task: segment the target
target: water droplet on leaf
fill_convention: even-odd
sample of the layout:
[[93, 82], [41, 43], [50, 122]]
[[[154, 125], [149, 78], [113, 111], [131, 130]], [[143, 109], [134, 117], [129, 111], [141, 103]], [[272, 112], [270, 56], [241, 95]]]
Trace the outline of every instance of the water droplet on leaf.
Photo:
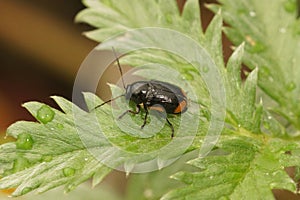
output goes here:
[[60, 123], [59, 123], [56, 125], [59, 130], [60, 128], [60, 130], [64, 128], [64, 125]]
[[209, 71], [209, 67], [207, 66], [203, 66], [202, 68], [202, 72], [207, 73]]
[[194, 80], [194, 78], [193, 74], [190, 72], [194, 71], [190, 68], [185, 69], [181, 70], [181, 74], [183, 79], [186, 80]]
[[16, 145], [17, 149], [21, 149], [28, 150], [32, 149], [33, 144], [34, 142], [30, 134], [24, 133], [22, 133], [17, 136], [17, 138]]
[[182, 74], [183, 81], [184, 80], [194, 80], [194, 76], [192, 74], [188, 73], [186, 73]]
[[73, 168], [67, 167], [63, 169], [63, 173], [65, 177], [69, 177], [74, 175], [76, 170]]
[[49, 106], [45, 105], [43, 105], [37, 112], [37, 119], [44, 124], [48, 124], [47, 123], [52, 121], [54, 117], [55, 113]]

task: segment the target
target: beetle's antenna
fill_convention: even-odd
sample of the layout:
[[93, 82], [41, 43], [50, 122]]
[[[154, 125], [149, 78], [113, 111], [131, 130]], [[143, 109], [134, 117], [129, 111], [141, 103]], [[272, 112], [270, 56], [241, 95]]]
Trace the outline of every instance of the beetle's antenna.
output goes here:
[[120, 64], [119, 59], [113, 46], [112, 48], [113, 52], [116, 58], [117, 63], [120, 73], [122, 81], [122, 82], [124, 89], [126, 89], [125, 82], [124, 82], [122, 69]]
[[95, 110], [100, 107], [103, 106], [103, 105], [115, 100], [123, 96], [125, 96], [125, 94], [121, 94], [123, 95], [120, 95], [111, 99], [108, 100], [99, 105], [98, 105], [91, 110], [91, 111]]

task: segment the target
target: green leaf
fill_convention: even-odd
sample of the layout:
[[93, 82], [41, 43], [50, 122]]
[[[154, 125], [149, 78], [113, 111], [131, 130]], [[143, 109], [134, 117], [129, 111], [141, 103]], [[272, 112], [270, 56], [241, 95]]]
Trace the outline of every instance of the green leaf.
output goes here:
[[187, 185], [174, 190], [165, 195], [162, 199], [225, 199], [259, 199], [262, 197], [265, 199], [275, 199], [271, 190], [280, 188], [296, 192], [297, 189], [296, 184], [287, 174], [284, 170], [284, 167], [299, 165], [300, 161], [296, 156], [286, 154], [285, 152], [299, 147], [299, 144], [293, 143], [288, 143], [284, 141], [275, 139], [271, 139], [262, 144], [261, 140], [255, 140], [244, 137], [234, 139], [221, 141], [218, 145], [219, 148], [214, 151], [208, 156], [204, 158], [198, 158], [188, 162], [193, 166], [198, 167], [198, 171], [188, 172], [178, 172], [172, 177], [183, 182]]
[[161, 197], [166, 193], [172, 189], [183, 186], [184, 184], [170, 178], [170, 176], [180, 170], [190, 170], [195, 168], [186, 164], [187, 161], [193, 159], [197, 157], [197, 152], [195, 151], [184, 155], [173, 164], [161, 170], [148, 173], [138, 174], [133, 174], [129, 177], [128, 184], [129, 185], [126, 191], [126, 199], [130, 200], [134, 199], [145, 200], [159, 199]]
[[299, 54], [300, 56], [300, 27], [300, 21], [296, 18], [297, 2], [293, 0], [274, 1], [262, 0], [252, 0], [248, 1], [244, 0], [220, 0], [221, 5], [212, 5], [208, 6], [216, 13], [222, 7], [222, 15], [226, 23], [231, 26], [224, 29], [226, 34], [236, 46], [245, 41], [246, 43], [246, 52], [243, 60], [251, 69], [258, 68], [258, 83], [265, 93], [275, 100], [279, 104], [269, 109], [278, 113], [297, 129], [300, 130], [300, 109], [299, 105], [300, 93], [300, 83], [299, 79], [300, 73], [299, 67], [300, 61]]
[[240, 128], [242, 127], [254, 133], [260, 133], [260, 123], [262, 116], [262, 112], [260, 108], [256, 108], [256, 97], [257, 75], [257, 70], [253, 70], [248, 76], [243, 84], [240, 73], [241, 69], [241, 63], [244, 52], [244, 44], [241, 44], [235, 51], [229, 59], [227, 65], [226, 81], [227, 87], [227, 101], [228, 119], [230, 123]]
[[209, 25], [205, 33], [205, 39], [207, 43], [206, 45], [208, 50], [216, 63], [220, 68], [222, 70], [224, 70], [224, 65], [222, 43], [221, 31], [220, 31], [222, 27], [222, 17], [219, 12], [213, 19]]
[[[189, 55], [194, 53], [202, 55], [194, 46], [187, 42], [183, 42], [174, 35], [162, 34], [152, 34], [151, 29], [144, 31], [129, 31], [109, 39], [99, 46], [99, 49], [109, 49], [113, 46], [122, 53], [130, 53], [120, 60], [121, 62], [139, 67], [147, 66], [156, 70], [144, 70], [136, 74], [160, 80], [167, 79], [166, 74], [174, 74], [154, 67], [160, 64], [178, 70], [186, 79], [196, 91], [196, 96], [203, 105], [211, 112], [210, 116], [215, 117], [213, 102], [209, 98], [215, 99], [214, 92], [221, 88], [216, 80], [216, 87], [205, 87], [204, 83], [208, 85], [208, 81], [205, 77], [199, 78], [200, 73], [210, 71], [212, 65], [217, 67], [218, 72], [222, 75], [218, 79], [223, 80], [226, 93], [226, 121], [232, 131], [224, 130], [219, 147], [224, 155], [212, 156], [197, 159], [191, 163], [197, 167], [206, 169], [190, 173], [186, 171], [177, 173], [174, 177], [189, 185], [175, 190], [163, 197], [167, 199], [189, 199], [232, 197], [233, 199], [246, 198], [244, 194], [256, 190], [255, 186], [259, 184], [259, 192], [253, 192], [249, 199], [263, 196], [269, 199], [273, 199], [271, 188], [278, 188], [296, 191], [295, 183], [288, 176], [283, 169], [285, 167], [299, 165], [298, 156], [285, 154], [295, 148], [299, 144], [281, 139], [266, 138], [260, 135], [263, 131], [272, 136], [284, 138], [288, 136], [283, 128], [263, 107], [264, 100], [256, 103], [256, 92], [257, 80], [263, 89], [282, 105], [287, 102], [284, 95], [285, 78], [280, 68], [276, 68], [277, 63], [269, 52], [269, 48], [265, 42], [265, 33], [260, 30], [266, 27], [255, 22], [258, 13], [252, 9], [260, 3], [250, 5], [245, 1], [233, 2], [227, 1], [222, 1], [224, 10], [220, 11], [220, 6], [214, 5], [210, 7], [217, 13], [204, 34], [201, 28], [197, 27], [200, 23], [198, 6], [195, 0], [187, 1], [181, 16], [172, 1], [155, 1], [161, 5], [153, 12], [164, 13], [160, 19], [150, 14], [141, 18], [148, 19], [152, 17], [151, 24], [145, 19], [142, 27], [137, 21], [133, 20], [131, 24], [121, 22], [127, 29], [149, 27], [171, 28], [187, 35], [194, 40], [207, 51], [206, 56], [212, 60], [211, 66], [201, 60], [200, 66], [191, 62]], [[234, 27], [224, 29], [237, 47], [227, 64], [225, 69], [222, 52], [222, 41], [221, 37], [222, 21], [222, 16]], [[253, 70], [243, 82], [241, 78], [241, 65], [243, 59]], [[134, 4], [131, 8], [125, 8], [131, 11], [129, 16], [133, 16], [139, 5]], [[104, 39], [101, 35], [94, 34], [92, 38], [100, 42]], [[110, 5], [112, 10], [119, 6], [106, 0], [106, 5]], [[162, 50], [143, 49], [135, 52], [131, 51], [146, 47], [157, 48]], [[170, 77], [170, 82], [174, 84], [181, 79]], [[179, 49], [168, 52], [170, 45]], [[199, 73], [190, 73], [193, 66]], [[268, 74], [272, 75], [273, 80], [272, 84], [264, 82], [272, 80]], [[196, 141], [191, 149], [198, 147]], [[271, 71], [270, 67], [275, 66], [275, 70]], [[240, 15], [232, 17], [232, 13]], [[265, 13], [266, 8], [260, 10]], [[204, 141], [202, 148], [208, 141]], [[244, 8], [237, 9], [238, 5]], [[103, 25], [100, 30], [107, 27]], [[292, 83], [290, 88], [294, 90]], [[172, 38], [170, 43], [168, 38]], [[260, 129], [264, 125], [265, 129]]]
[[99, 29], [84, 33], [86, 36], [93, 40], [101, 42], [119, 33], [119, 34], [131, 29], [145, 27], [154, 27], [169, 28], [187, 33], [197, 40], [202, 36], [202, 33], [200, 17], [200, 8], [197, 0], [189, 0], [185, 5], [182, 15], [180, 15], [176, 2], [172, 0], [168, 1], [162, 0], [145, 0], [142, 4], [139, 0], [127, 1], [119, 1], [113, 0], [101, 1], [85, 0], [83, 1], [87, 8], [77, 14], [75, 21], [87, 23]]
[[[1, 179], [0, 184], [0, 189], [11, 188], [17, 188], [11, 195], [16, 196], [22, 195], [31, 191], [35, 190], [40, 193], [61, 185], [65, 185], [65, 190], [69, 191], [73, 189], [78, 185], [96, 174], [102, 178], [112, 170], [105, 166], [95, 158], [89, 151], [92, 146], [88, 148], [84, 147], [77, 133], [72, 114], [72, 103], [60, 97], [53, 97], [56, 102], [60, 105], [64, 113], [38, 102], [32, 102], [24, 104], [24, 107], [28, 109], [42, 123], [21, 121], [10, 126], [7, 131], [8, 135], [17, 138], [17, 142], [3, 144], [0, 148], [0, 171], [6, 176]], [[73, 108], [82, 113], [79, 108]]]
[[[58, 97], [54, 97], [62, 112], [41, 103], [31, 102], [24, 105], [39, 122], [17, 122], [8, 129], [7, 134], [16, 138], [16, 142], [0, 145], [0, 172], [3, 177], [0, 181], [0, 189], [16, 188], [12, 196], [19, 196], [34, 190], [42, 192], [64, 184], [66, 192], [93, 176], [92, 184], [97, 185], [114, 167], [124, 171], [128, 175], [133, 172], [141, 173], [151, 169], [161, 169], [186, 153], [194, 150], [200, 156], [189, 163], [198, 169], [176, 169], [173, 176], [187, 185], [175, 190], [175, 185], [167, 185], [159, 190], [155, 184], [139, 185], [139, 191], [143, 191], [144, 186], [157, 193], [154, 198], [158, 198], [173, 187], [171, 192], [164, 195], [163, 199], [233, 198], [232, 199], [267, 197], [273, 199], [271, 188], [286, 189], [296, 193], [296, 185], [283, 169], [289, 166], [300, 166], [298, 154], [299, 144], [297, 135], [293, 135], [293, 140], [286, 134], [287, 130], [274, 118], [270, 117], [262, 102], [256, 103], [256, 90], [257, 82], [279, 102], [281, 114], [292, 107], [284, 106], [282, 80], [286, 80], [281, 67], [268, 52], [272, 48], [263, 42], [265, 35], [258, 30], [265, 27], [258, 24], [253, 25], [246, 16], [242, 16], [243, 23], [230, 16], [228, 10], [220, 11], [219, 6], [211, 6], [217, 13], [204, 34], [201, 25], [199, 4], [198, 0], [188, 0], [181, 14], [178, 9], [175, 0], [147, 0], [143, 1], [133, 0], [85, 0], [86, 9], [77, 14], [76, 21], [87, 23], [98, 29], [86, 33], [87, 37], [103, 43], [94, 50], [115, 48], [118, 52], [127, 55], [121, 58], [121, 63], [127, 63], [137, 67], [134, 75], [169, 82], [186, 90], [189, 101], [187, 112], [177, 116], [168, 116], [175, 129], [175, 138], [170, 138], [170, 127], [165, 125], [164, 114], [155, 111], [151, 111], [149, 120], [144, 128], [140, 128], [144, 118], [144, 111], [137, 115], [125, 115], [121, 120], [115, 120], [125, 111], [133, 108], [121, 97], [112, 102], [112, 106], [106, 104], [95, 110], [94, 108], [103, 102], [95, 94], [83, 93], [89, 112], [84, 111], [65, 99]], [[235, 22], [237, 26], [250, 25], [242, 31], [251, 31], [247, 36], [233, 28], [227, 29], [237, 38], [232, 38], [238, 46], [225, 67], [222, 50], [222, 14], [229, 24]], [[242, 59], [254, 69], [243, 81], [241, 78], [241, 65]], [[158, 170], [148, 179], [158, 182], [167, 175]], [[110, 84], [113, 96], [124, 94], [124, 90]], [[239, 3], [230, 4], [230, 8], [247, 5], [244, 0]], [[270, 77], [268, 73], [272, 75], [274, 83], [262, 84]], [[250, 17], [260, 15], [250, 10]], [[280, 85], [276, 94], [271, 90]], [[296, 90], [291, 83], [291, 94]], [[233, 13], [246, 11], [236, 9]], [[245, 196], [250, 190], [252, 196]], [[256, 5], [251, 5], [248, 9], [252, 9]], [[270, 70], [271, 65], [275, 70]], [[262, 125], [268, 130], [263, 130]]]

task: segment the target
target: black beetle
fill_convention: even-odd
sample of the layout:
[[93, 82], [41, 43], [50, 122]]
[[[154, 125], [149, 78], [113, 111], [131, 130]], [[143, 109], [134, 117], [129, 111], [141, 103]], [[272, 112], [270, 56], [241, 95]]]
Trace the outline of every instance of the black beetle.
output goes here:
[[[145, 110], [145, 114], [144, 121], [141, 127], [142, 128], [146, 125], [148, 114], [149, 109], [155, 110], [169, 114], [179, 114], [185, 112], [187, 109], [187, 98], [185, 93], [182, 89], [177, 86], [173, 85], [169, 83], [155, 80], [145, 81], [138, 81], [131, 84], [125, 85], [123, 78], [123, 73], [117, 56], [113, 48], [114, 55], [115, 54], [121, 77], [124, 88], [126, 90], [125, 94], [116, 97], [102, 103], [94, 108], [94, 110], [120, 97], [125, 96], [126, 100], [134, 102], [136, 105], [136, 110], [128, 110], [123, 113], [118, 119], [120, 119], [128, 113], [137, 114], [141, 111], [141, 107]], [[171, 137], [174, 137], [174, 129], [172, 124], [166, 116], [166, 122], [170, 125], [172, 132]]]

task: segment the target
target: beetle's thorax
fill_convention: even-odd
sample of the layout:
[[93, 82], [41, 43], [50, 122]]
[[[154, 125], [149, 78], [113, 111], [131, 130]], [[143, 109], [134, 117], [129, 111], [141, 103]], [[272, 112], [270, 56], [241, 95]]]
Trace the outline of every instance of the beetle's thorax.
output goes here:
[[147, 101], [147, 93], [149, 90], [149, 85], [148, 83], [143, 81], [139, 81], [132, 84], [127, 85], [126, 90], [126, 95], [125, 93], [126, 100], [129, 100], [134, 102], [137, 104], [143, 103]]

